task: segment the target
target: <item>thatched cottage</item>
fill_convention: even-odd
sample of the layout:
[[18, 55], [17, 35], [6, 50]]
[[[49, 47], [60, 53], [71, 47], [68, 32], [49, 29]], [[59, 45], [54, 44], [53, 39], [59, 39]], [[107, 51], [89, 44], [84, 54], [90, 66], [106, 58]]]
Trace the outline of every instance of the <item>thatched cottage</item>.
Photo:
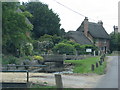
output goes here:
[[104, 52], [106, 53], [109, 49], [109, 45], [110, 37], [108, 33], [106, 31], [103, 26], [103, 22], [101, 21], [97, 22], [99, 23], [89, 22], [87, 17], [85, 17], [84, 21], [83, 21], [76, 31], [70, 31], [67, 33], [67, 37], [68, 37], [73, 40], [82, 45], [86, 44], [90, 45], [94, 45], [98, 47], [100, 51]]

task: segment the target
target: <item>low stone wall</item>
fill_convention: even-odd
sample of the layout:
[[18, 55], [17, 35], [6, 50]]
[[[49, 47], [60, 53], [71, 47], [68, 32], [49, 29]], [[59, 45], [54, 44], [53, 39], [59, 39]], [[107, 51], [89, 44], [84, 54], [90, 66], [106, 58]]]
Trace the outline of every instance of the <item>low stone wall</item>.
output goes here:
[[65, 55], [42, 55], [44, 59], [45, 62], [60, 62], [65, 60]]
[[66, 55], [65, 59], [68, 60], [79, 60], [91, 57], [91, 55], [76, 55], [78, 56], [74, 55]]

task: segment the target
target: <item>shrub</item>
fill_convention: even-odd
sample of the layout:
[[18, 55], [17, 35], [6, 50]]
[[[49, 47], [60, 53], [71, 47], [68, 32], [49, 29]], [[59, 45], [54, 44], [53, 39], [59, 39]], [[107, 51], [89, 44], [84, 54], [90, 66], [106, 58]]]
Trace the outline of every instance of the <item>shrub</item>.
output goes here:
[[27, 55], [31, 55], [33, 50], [33, 46], [32, 43], [26, 43], [24, 48], [26, 56]]
[[54, 53], [61, 54], [73, 55], [77, 52], [76, 51], [73, 45], [64, 43], [61, 43], [57, 44], [55, 47], [54, 45], [53, 51]]
[[31, 56], [24, 56], [23, 58], [24, 60], [28, 59], [29, 60], [33, 60], [33, 57]]
[[33, 56], [34, 59], [37, 60], [43, 61], [44, 60], [42, 56]]
[[75, 45], [74, 43], [74, 47], [76, 50], [78, 55], [82, 54], [80, 53], [83, 52], [83, 51], [80, 44], [76, 43]]
[[11, 55], [9, 56], [3, 56], [2, 59], [2, 64], [16, 64], [18, 62], [18, 58]]

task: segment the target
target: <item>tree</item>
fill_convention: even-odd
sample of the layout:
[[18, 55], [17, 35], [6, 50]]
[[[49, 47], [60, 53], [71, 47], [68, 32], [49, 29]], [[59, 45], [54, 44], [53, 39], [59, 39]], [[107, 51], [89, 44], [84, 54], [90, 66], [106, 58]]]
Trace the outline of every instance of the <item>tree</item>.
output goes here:
[[111, 52], [114, 51], [120, 51], [120, 47], [119, 49], [120, 45], [120, 33], [113, 33], [113, 31], [110, 35], [111, 37], [110, 44], [110, 48]]
[[27, 41], [30, 40], [30, 37], [27, 37], [26, 33], [30, 31], [31, 29], [32, 31], [32, 26], [31, 24], [27, 24], [26, 22], [26, 18], [24, 14], [19, 12], [17, 12], [18, 6], [19, 8], [19, 3], [15, 2], [3, 2], [2, 5], [3, 12], [2, 13], [2, 38], [3, 44], [2, 42], [3, 52], [4, 54], [7, 53], [5, 54], [9, 53], [15, 55], [20, 52], [21, 45]]
[[32, 20], [31, 18], [30, 20], [33, 25], [34, 25], [33, 32], [35, 34], [33, 34], [36, 39], [37, 37], [37, 39], [41, 37], [39, 36], [43, 36], [45, 34], [54, 35], [56, 35], [54, 34], [59, 35], [64, 32], [63, 28], [61, 31], [60, 28], [60, 19], [57, 14], [52, 11], [52, 9], [49, 9], [48, 6], [49, 5], [43, 4], [40, 2], [30, 2], [26, 4], [24, 4], [24, 8], [25, 6], [26, 8], [25, 10], [29, 11], [33, 16]]
[[40, 37], [39, 39], [34, 42], [34, 49], [38, 52], [47, 52], [51, 51], [52, 53], [51, 49], [52, 51], [52, 48], [62, 40], [62, 38], [56, 35], [51, 36], [53, 35], [49, 35], [45, 34], [45, 35]]

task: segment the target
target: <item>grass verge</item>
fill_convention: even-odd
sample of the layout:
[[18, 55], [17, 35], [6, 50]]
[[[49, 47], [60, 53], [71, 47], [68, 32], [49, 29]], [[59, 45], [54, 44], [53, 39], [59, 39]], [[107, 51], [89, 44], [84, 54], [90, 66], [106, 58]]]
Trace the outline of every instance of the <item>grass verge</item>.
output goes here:
[[94, 64], [95, 66], [96, 62], [100, 61], [100, 57], [98, 56], [96, 57], [92, 57], [81, 60], [65, 60], [65, 63], [72, 63], [74, 65], [73, 72], [76, 73], [80, 73], [84, 74], [89, 73], [104, 74], [105, 72], [106, 65], [106, 61], [105, 60], [101, 66], [99, 65], [97, 69], [96, 66], [94, 71], [91, 70], [91, 64]]

